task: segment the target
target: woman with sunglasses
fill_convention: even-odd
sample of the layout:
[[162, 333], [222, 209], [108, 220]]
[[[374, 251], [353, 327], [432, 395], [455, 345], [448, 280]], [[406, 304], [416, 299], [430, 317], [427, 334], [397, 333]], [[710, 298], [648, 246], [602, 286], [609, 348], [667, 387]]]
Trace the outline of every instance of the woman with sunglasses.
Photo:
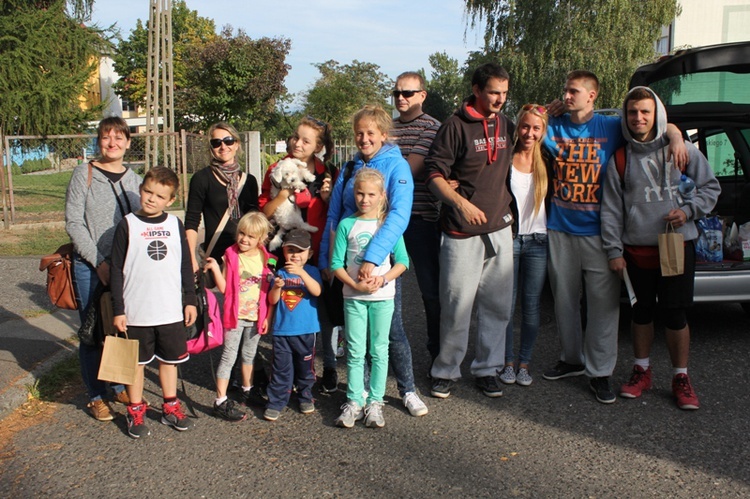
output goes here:
[[220, 122], [211, 126], [208, 132], [212, 160], [209, 166], [196, 173], [191, 179], [185, 218], [186, 235], [191, 254], [193, 269], [196, 273], [199, 267], [196, 255], [196, 248], [198, 240], [198, 229], [202, 216], [205, 228], [203, 250], [207, 250], [225, 216], [229, 215], [208, 255], [220, 262], [226, 249], [234, 243], [237, 222], [246, 212], [258, 210], [258, 186], [255, 177], [242, 171], [236, 159], [240, 144], [239, 134], [234, 127], [224, 122]]
[[512, 310], [515, 309], [516, 298], [520, 287], [522, 316], [520, 343], [517, 368], [515, 364], [512, 315], [506, 331], [505, 367], [499, 374], [501, 382], [508, 384], [530, 385], [533, 380], [529, 372], [529, 365], [540, 322], [540, 298], [546, 277], [547, 265], [547, 212], [551, 191], [548, 162], [543, 154], [542, 142], [546, 134], [548, 120], [547, 109], [537, 104], [527, 104], [522, 107], [517, 117], [510, 179], [514, 216], [514, 281]]

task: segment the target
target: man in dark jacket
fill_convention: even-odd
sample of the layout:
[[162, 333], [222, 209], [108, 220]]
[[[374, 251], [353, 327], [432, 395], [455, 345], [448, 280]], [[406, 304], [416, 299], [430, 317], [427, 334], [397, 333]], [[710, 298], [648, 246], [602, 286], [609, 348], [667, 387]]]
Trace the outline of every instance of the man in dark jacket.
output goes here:
[[[505, 69], [489, 62], [477, 68], [472, 77], [472, 94], [440, 128], [425, 161], [428, 186], [442, 203], [441, 228], [443, 235], [440, 251], [440, 302], [442, 310], [440, 324], [440, 349], [431, 369], [433, 383], [431, 394], [442, 399], [448, 397], [455, 380], [461, 377], [460, 366], [466, 353], [472, 308], [477, 306], [478, 324], [475, 359], [470, 367], [478, 388], [488, 397], [500, 397], [502, 393], [496, 370], [504, 366], [505, 331], [511, 312], [513, 271], [511, 195], [507, 183], [512, 155], [513, 123], [500, 113], [507, 97], [509, 77]], [[455, 191], [450, 184], [451, 179], [459, 184]]]

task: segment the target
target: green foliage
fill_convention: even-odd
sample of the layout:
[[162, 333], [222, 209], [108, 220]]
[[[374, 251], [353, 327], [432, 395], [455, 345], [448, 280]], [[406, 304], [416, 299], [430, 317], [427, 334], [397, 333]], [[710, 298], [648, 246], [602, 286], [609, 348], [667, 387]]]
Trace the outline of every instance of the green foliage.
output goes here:
[[[141, 106], [145, 105], [147, 82], [148, 36], [148, 20], [144, 22], [139, 19], [127, 39], [120, 41], [113, 57], [114, 67], [120, 78], [113, 86], [119, 96]], [[216, 38], [214, 20], [199, 16], [197, 12], [188, 8], [185, 0], [174, 0], [172, 11], [173, 63], [174, 84], [177, 89], [184, 88], [189, 84], [186, 79], [188, 52]]]
[[423, 111], [439, 120], [443, 121], [457, 109], [464, 98], [471, 93], [470, 85], [463, 79], [457, 60], [450, 57], [445, 52], [430, 54], [428, 59], [432, 69], [430, 76], [426, 80], [427, 98], [423, 105]]
[[175, 116], [183, 117], [183, 126], [189, 130], [203, 128], [205, 123], [213, 123], [217, 121], [229, 121], [248, 129], [255, 129], [265, 122], [266, 116], [273, 113], [277, 96], [286, 92], [283, 82], [290, 67], [285, 61], [291, 46], [289, 39], [269, 38], [251, 39], [241, 28], [234, 36], [231, 26], [226, 26], [218, 37], [202, 45], [195, 45], [188, 52], [191, 63], [186, 69], [187, 86], [175, 92]]
[[619, 107], [626, 91], [630, 76], [639, 65], [653, 60], [655, 56], [654, 43], [659, 37], [661, 26], [672, 21], [679, 11], [676, 0], [536, 0], [532, 2], [522, 2], [515, 0], [464, 0], [472, 27], [479, 21], [486, 21], [485, 48], [483, 52], [472, 54], [468, 62], [470, 69], [490, 60], [502, 64], [511, 74], [509, 111], [513, 112], [524, 103], [533, 102], [545, 103], [560, 96], [566, 73], [574, 69], [584, 69], [596, 73], [602, 85], [597, 103], [599, 107]]
[[0, 116], [0, 129], [8, 134], [42, 135], [83, 130], [86, 122], [95, 118], [98, 109], [83, 111], [79, 105], [79, 98], [90, 83], [89, 78], [98, 66], [98, 55], [109, 47], [100, 30], [83, 26], [80, 22], [90, 13], [91, 0], [78, 0], [69, 2], [74, 18], [67, 14], [68, 3], [64, 0], [40, 0], [31, 2], [22, 0], [5, 0], [0, 5]]
[[262, 164], [268, 166], [273, 164], [277, 162], [286, 156], [286, 153], [276, 153], [272, 154], [265, 151], [261, 153], [261, 160]]
[[300, 110], [295, 111], [291, 109], [295, 95], [288, 93], [284, 93], [276, 99], [276, 104], [274, 110], [266, 115], [264, 123], [254, 129], [261, 131], [262, 137], [270, 139], [285, 138], [290, 137], [294, 132], [298, 123], [304, 115]]
[[393, 107], [385, 103], [389, 100], [392, 81], [380, 69], [378, 65], [355, 60], [350, 64], [341, 65], [336, 60], [331, 60], [313, 65], [322, 73], [311, 89], [304, 97], [304, 106], [305, 113], [331, 124], [333, 128], [333, 135], [336, 140], [344, 140], [352, 135], [351, 118], [356, 111], [367, 104], [379, 104], [390, 111]]
[[51, 161], [47, 158], [41, 158], [37, 159], [33, 159], [25, 160], [22, 164], [20, 169], [24, 173], [29, 173], [49, 170], [52, 169], [52, 165]]

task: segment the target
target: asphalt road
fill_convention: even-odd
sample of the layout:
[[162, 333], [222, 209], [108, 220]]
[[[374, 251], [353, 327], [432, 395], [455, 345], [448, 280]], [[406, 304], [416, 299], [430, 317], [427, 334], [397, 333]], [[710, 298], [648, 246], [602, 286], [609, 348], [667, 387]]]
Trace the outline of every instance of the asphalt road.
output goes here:
[[[83, 392], [60, 404], [52, 416], [16, 434], [0, 456], [0, 489], [4, 497], [129, 497], [136, 495], [175, 497], [456, 497], [750, 497], [749, 398], [744, 390], [750, 383], [750, 322], [738, 305], [696, 306], [690, 315], [693, 332], [690, 373], [703, 405], [699, 411], [681, 412], [672, 402], [670, 388], [671, 371], [661, 330], [652, 356], [655, 387], [642, 398], [603, 405], [596, 402], [583, 377], [550, 382], [541, 379], [541, 372], [557, 360], [558, 348], [551, 303], [547, 297], [532, 369], [534, 383], [529, 387], [509, 386], [501, 399], [488, 399], [475, 389], [468, 373], [468, 358], [464, 366], [465, 377], [447, 400], [424, 397], [431, 413], [421, 418], [410, 417], [401, 406], [393, 378], [388, 381], [385, 429], [375, 430], [358, 425], [349, 431], [332, 425], [345, 399], [344, 391], [317, 398], [317, 412], [307, 416], [298, 413], [294, 399], [274, 424], [262, 420], [260, 409], [251, 411], [249, 419], [236, 425], [212, 418], [213, 386], [209, 355], [196, 356], [182, 369], [188, 396], [197, 415], [195, 428], [182, 434], [159, 423], [159, 411], [148, 411], [151, 437], [138, 442], [127, 437], [123, 406], [114, 406], [120, 416], [110, 423], [98, 423], [87, 415]], [[405, 278], [404, 306], [405, 324], [411, 340], [418, 388], [429, 394], [421, 301], [411, 272]], [[627, 312], [623, 307], [618, 365], [613, 379], [619, 383], [629, 376], [631, 357]], [[43, 303], [34, 284], [28, 284], [28, 297], [2, 297], [3, 314], [15, 314]], [[156, 370], [148, 369], [146, 390], [149, 400], [159, 401]], [[339, 369], [343, 386], [345, 368], [341, 362]]]

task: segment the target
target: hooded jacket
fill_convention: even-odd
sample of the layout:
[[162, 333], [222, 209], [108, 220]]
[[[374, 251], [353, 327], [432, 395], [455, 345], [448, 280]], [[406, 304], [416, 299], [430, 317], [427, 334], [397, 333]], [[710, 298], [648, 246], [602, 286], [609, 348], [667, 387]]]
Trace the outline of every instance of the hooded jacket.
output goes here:
[[696, 190], [693, 199], [683, 200], [678, 190], [682, 172], [675, 168], [672, 160], [667, 160], [669, 140], [666, 135], [667, 119], [665, 107], [657, 95], [648, 87], [634, 87], [627, 96], [637, 89], [645, 89], [652, 95], [656, 103], [656, 114], [654, 122], [656, 133], [651, 141], [641, 142], [634, 139], [628, 127], [626, 98], [623, 105], [622, 133], [627, 142], [625, 171], [622, 180], [615, 165], [615, 156], [610, 158], [606, 173], [601, 211], [601, 228], [603, 245], [609, 260], [623, 256], [624, 245], [637, 246], [658, 246], [658, 234], [665, 231], [665, 217], [672, 209], [679, 208], [687, 214], [687, 224], [675, 229], [684, 235], [685, 241], [694, 240], [699, 236], [694, 221], [709, 214], [717, 202], [720, 192], [720, 185], [705, 157], [690, 141], [684, 141], [690, 157], [684, 173], [696, 183]]
[[384, 175], [388, 207], [388, 215], [368, 246], [364, 260], [378, 266], [391, 254], [398, 240], [407, 228], [410, 219], [413, 199], [414, 187], [413, 179], [409, 165], [402, 156], [399, 147], [392, 143], [385, 143], [369, 162], [365, 161], [359, 152], [355, 155], [352, 174], [344, 186], [344, 174], [339, 174], [337, 178], [329, 200], [327, 220], [321, 243], [318, 267], [322, 269], [329, 267], [330, 261], [329, 251], [339, 222], [357, 212], [354, 196], [354, 178], [359, 170], [364, 167], [374, 168]]
[[[457, 192], [485, 213], [488, 222], [480, 225], [471, 225], [463, 219], [456, 208], [443, 203], [441, 213], [441, 227], [444, 232], [453, 236], [466, 237], [491, 233], [511, 225], [513, 219], [510, 206], [511, 202], [509, 175], [512, 153], [513, 123], [501, 114], [489, 120], [474, 110], [474, 96], [462, 102], [461, 107], [443, 123], [436, 136], [425, 162], [428, 185], [435, 177], [457, 180], [459, 184]], [[485, 129], [485, 120], [490, 129]], [[494, 149], [496, 156], [491, 153]]]
[[[223, 326], [227, 329], [233, 329], [237, 328], [239, 317], [240, 274], [239, 251], [239, 246], [235, 243], [226, 249], [224, 259], [226, 267], [226, 286], [224, 295], [223, 314]], [[272, 271], [267, 265], [270, 255], [264, 246], [259, 246], [263, 265], [258, 302], [258, 312], [257, 329], [260, 334], [266, 334], [262, 329], [263, 322], [268, 316], [268, 305], [267, 294], [271, 286], [271, 280]]]

